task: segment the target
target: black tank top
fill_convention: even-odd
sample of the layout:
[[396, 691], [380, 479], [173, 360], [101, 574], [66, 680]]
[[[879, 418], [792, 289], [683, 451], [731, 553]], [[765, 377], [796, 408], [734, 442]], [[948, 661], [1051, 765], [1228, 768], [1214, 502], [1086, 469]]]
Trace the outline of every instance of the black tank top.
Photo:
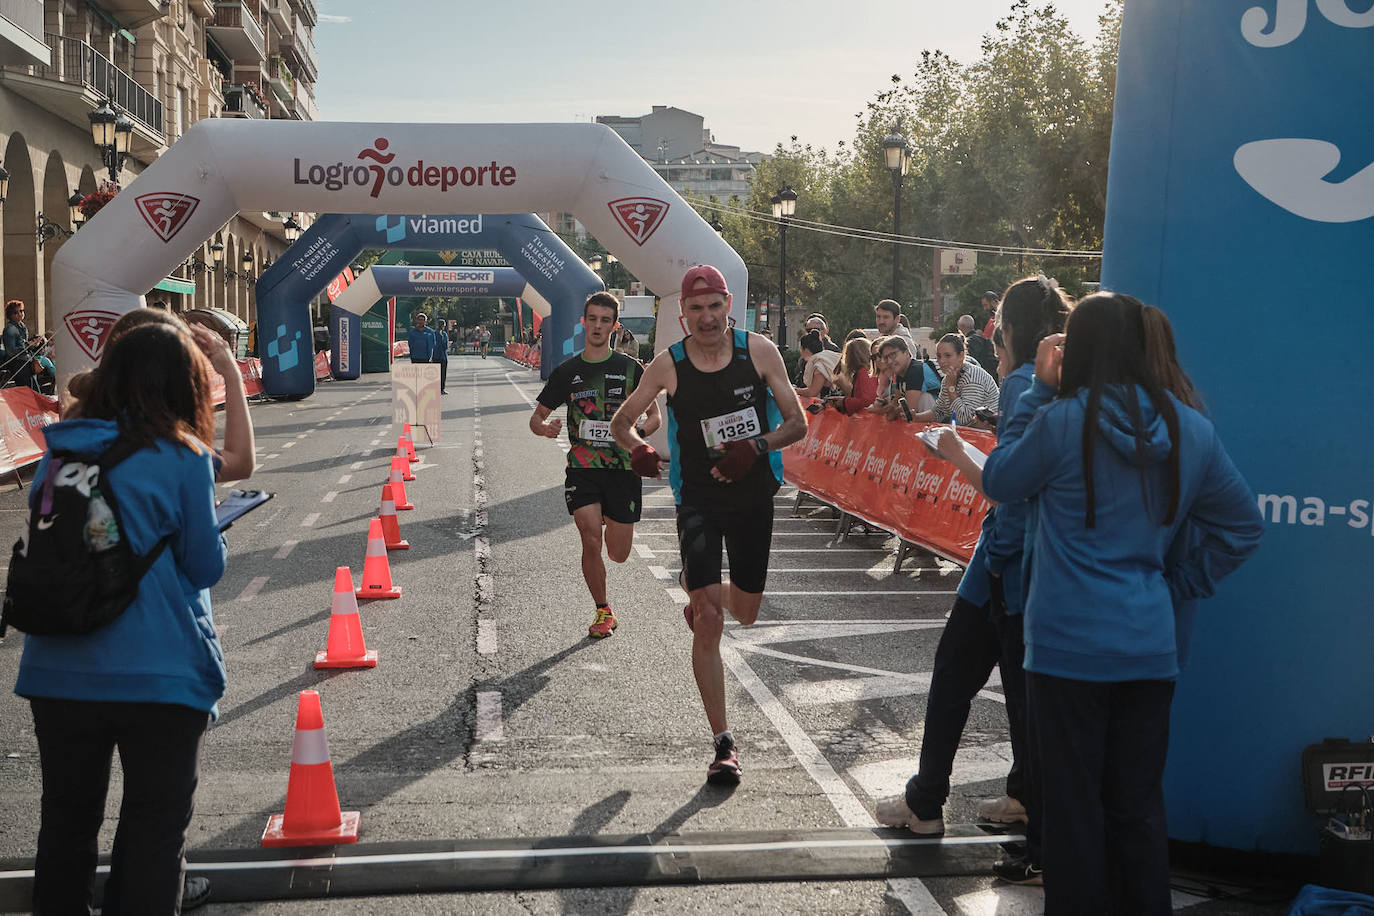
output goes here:
[[764, 380], [756, 370], [749, 355], [747, 332], [734, 329], [731, 361], [722, 369], [707, 373], [696, 368], [686, 354], [684, 340], [670, 346], [677, 378], [676, 392], [667, 398], [669, 429], [673, 450], [669, 477], [678, 505], [733, 507], [748, 506], [771, 501], [781, 482], [781, 455], [773, 451], [759, 458], [744, 477], [730, 484], [715, 479], [709, 472], [718, 455], [712, 455], [710, 447], [763, 434], [780, 425], [780, 414]]

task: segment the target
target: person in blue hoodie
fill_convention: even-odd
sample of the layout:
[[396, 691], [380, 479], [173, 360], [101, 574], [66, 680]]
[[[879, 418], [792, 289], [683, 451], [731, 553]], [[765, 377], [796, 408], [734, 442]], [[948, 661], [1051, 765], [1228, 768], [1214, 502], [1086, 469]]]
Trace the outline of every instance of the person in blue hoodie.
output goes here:
[[436, 336], [433, 328], [428, 327], [428, 314], [417, 310], [412, 317], [413, 324], [408, 333], [409, 357], [412, 363], [422, 363], [437, 362], [438, 358], [435, 352], [436, 342]]
[[[49, 447], [98, 454], [123, 436], [141, 448], [108, 472], [104, 483], [118, 494], [123, 534], [136, 554], [145, 555], [164, 537], [171, 538], [141, 581], [135, 601], [112, 623], [82, 636], [26, 636], [14, 692], [29, 700], [39, 747], [43, 789], [33, 891], [35, 913], [88, 912], [92, 900], [99, 828], [103, 817], [113, 752], [118, 747], [125, 786], [102, 908], [105, 913], [175, 913], [182, 904], [185, 834], [192, 814], [201, 739], [225, 687], [224, 659], [211, 614], [209, 591], [225, 571], [226, 552], [215, 517], [212, 442], [214, 426], [209, 362], [187, 332], [157, 324], [136, 328], [110, 345], [75, 418], [46, 427]], [[29, 504], [37, 501], [50, 466], [46, 456], [36, 471]]]
[[[1142, 304], [1130, 296], [1100, 292], [1078, 303], [1065, 333], [1044, 338], [1037, 353], [1036, 379], [1015, 410], [1030, 417], [1022, 435], [999, 445], [987, 459], [980, 482], [988, 496], [1002, 504], [1031, 499], [1023, 561], [1025, 666], [1042, 799], [1046, 913], [1172, 913], [1162, 779], [1167, 752], [1169, 712], [1180, 661], [1174, 603], [1206, 596], [1257, 547], [1263, 527], [1253, 493], [1228, 456], [1210, 420], [1167, 393], [1149, 364]], [[1169, 557], [1182, 530], [1190, 531], [1192, 550]]]

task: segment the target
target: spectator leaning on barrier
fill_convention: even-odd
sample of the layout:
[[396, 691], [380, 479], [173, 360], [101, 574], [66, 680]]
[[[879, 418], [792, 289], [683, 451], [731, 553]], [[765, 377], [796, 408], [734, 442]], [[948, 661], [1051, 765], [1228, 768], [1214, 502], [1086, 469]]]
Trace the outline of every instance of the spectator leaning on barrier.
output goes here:
[[843, 354], [834, 374], [835, 384], [841, 394], [829, 400], [841, 413], [853, 413], [864, 409], [871, 405], [877, 396], [879, 382], [877, 377], [872, 344], [859, 332], [859, 338], [847, 340]]
[[928, 411], [935, 403], [934, 392], [939, 391], [940, 383], [938, 375], [926, 362], [913, 359], [907, 339], [895, 335], [881, 339], [879, 346], [880, 363], [889, 379], [887, 387], [867, 409], [891, 420], [901, 418], [910, 420], [923, 411]]
[[975, 363], [965, 359], [964, 338], [960, 335], [951, 333], [943, 336], [936, 348], [936, 357], [943, 375], [939, 396], [930, 410], [918, 412], [915, 420], [946, 422], [952, 418], [962, 426], [985, 427], [989, 425], [975, 414], [978, 409], [996, 410], [998, 403], [998, 386], [990, 374]]
[[816, 331], [820, 336], [824, 349], [838, 353], [841, 352], [841, 347], [832, 340], [828, 333], [828, 322], [821, 313], [812, 313], [806, 318], [805, 327], [805, 332]]
[[38, 389], [36, 378], [34, 353], [29, 345], [29, 332], [24, 321], [26, 308], [23, 301], [15, 299], [5, 303], [5, 325], [0, 337], [3, 341], [4, 351], [3, 373], [9, 376], [9, 383]]
[[819, 334], [814, 331], [809, 331], [802, 336], [798, 343], [800, 352], [805, 364], [802, 373], [802, 386], [797, 389], [797, 394], [802, 397], [826, 397], [830, 394], [833, 372], [839, 361], [839, 353], [826, 349]]
[[965, 339], [965, 348], [967, 353], [986, 371], [997, 381], [996, 366], [997, 361], [991, 341], [976, 330], [974, 320], [971, 315], [963, 315], [958, 320], [958, 331]]
[[[1021, 437], [992, 451], [981, 475], [987, 496], [1002, 503], [1033, 498], [1036, 508], [1027, 539], [1025, 633], [1029, 707], [1036, 738], [1045, 823], [1044, 861], [1047, 912], [1172, 912], [1162, 777], [1167, 754], [1170, 706], [1179, 669], [1179, 645], [1175, 631], [1175, 601], [1205, 597], [1257, 547], [1263, 528], [1253, 492], [1227, 455], [1210, 420], [1166, 393], [1149, 365], [1142, 303], [1122, 294], [1100, 293], [1081, 301], [1069, 319], [1066, 335], [1050, 335], [1039, 344], [1035, 381], [1014, 410], [1031, 417]], [[1165, 563], [1185, 525], [1205, 534], [1175, 566]]]
[[[182, 903], [185, 831], [191, 820], [201, 738], [226, 685], [223, 657], [211, 615], [209, 590], [224, 573], [226, 553], [215, 518], [212, 455], [205, 443], [214, 435], [209, 362], [183, 331], [156, 326], [137, 328], [108, 347], [80, 417], [50, 425], [44, 431], [51, 448], [101, 452], [122, 436], [140, 447], [131, 457], [109, 470], [99, 483], [118, 493], [122, 534], [137, 555], [149, 554], [164, 536], [170, 540], [146, 572], [134, 602], [115, 621], [81, 636], [26, 636], [14, 692], [30, 700], [40, 755], [43, 790], [33, 892], [34, 911], [41, 913], [89, 913], [97, 861], [97, 836], [104, 811], [113, 751], [119, 749], [124, 779], [123, 797], [103, 905], [106, 913], [174, 913]], [[41, 500], [47, 475], [58, 470], [45, 455], [30, 491], [31, 508]]]

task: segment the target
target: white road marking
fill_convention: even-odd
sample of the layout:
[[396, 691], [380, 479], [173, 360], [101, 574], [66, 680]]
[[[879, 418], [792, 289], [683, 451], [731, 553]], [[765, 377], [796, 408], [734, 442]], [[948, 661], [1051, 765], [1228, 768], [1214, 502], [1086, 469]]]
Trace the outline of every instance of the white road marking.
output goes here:
[[324, 503], [331, 503], [336, 499], [338, 494], [337, 491], [329, 491], [322, 497], [321, 502]]
[[284, 449], [292, 448], [297, 443], [293, 441], [288, 442], [284, 443], [280, 446], [283, 450]]
[[296, 438], [298, 440], [302, 440], [307, 438], [308, 434], [303, 433], [297, 435]]
[[341, 476], [338, 482], [341, 485], [348, 484], [351, 480], [352, 474], [346, 474]]
[[236, 600], [241, 601], [247, 601], [253, 599], [261, 589], [267, 582], [269, 578], [264, 576], [252, 579], [245, 587], [241, 593], [237, 596]]
[[263, 456], [263, 460], [275, 459], [280, 457], [279, 453], [274, 453]]
[[657, 579], [664, 580], [672, 578], [667, 570], [667, 569], [661, 566], [650, 565], [648, 568], [649, 572]]
[[298, 544], [299, 540], [286, 540], [274, 555], [272, 559], [287, 559], [291, 553]]
[[311, 513], [303, 518], [300, 527], [310, 528], [317, 522], [320, 516], [320, 513]]
[[689, 603], [690, 599], [687, 593], [679, 587], [667, 588], [666, 591], [672, 601], [677, 604], [684, 605]]
[[356, 461], [350, 464], [350, 470], [359, 470], [365, 462], [361, 461]]
[[854, 596], [861, 595], [865, 596], [884, 595], [910, 595], [926, 597], [933, 596], [953, 596], [958, 594], [956, 590], [925, 590], [917, 589], [895, 590], [872, 590], [868, 589], [858, 590], [810, 591], [803, 590], [785, 591], [769, 590], [764, 593], [768, 596], [813, 596], [836, 595]]
[[489, 656], [497, 653], [497, 623], [493, 620], [484, 619], [478, 621], [477, 640], [477, 650], [480, 655]]
[[[904, 906], [914, 916], [945, 916], [946, 912], [935, 899], [931, 893], [918, 878], [895, 878], [888, 881], [888, 894]], [[1043, 891], [1041, 897], [1043, 906]]]
[[[961, 745], [956, 752], [951, 775], [951, 786], [961, 786], [988, 781], [1004, 779], [1012, 763], [1013, 757], [1010, 743], [1002, 742], [981, 747]], [[919, 757], [886, 760], [852, 767], [847, 772], [870, 797], [874, 799], [899, 792], [909, 778], [919, 770]]]
[[476, 721], [475, 728], [477, 740], [488, 741], [503, 740], [502, 705], [502, 694], [498, 691], [479, 691], [476, 695]]
[[639, 557], [647, 559], [652, 559], [655, 555], [655, 551], [642, 544], [635, 544], [634, 547], [637, 554]]
[[947, 621], [941, 619], [906, 618], [887, 621], [849, 622], [837, 623], [807, 620], [787, 621], [775, 621], [769, 626], [731, 627], [729, 638], [750, 645], [780, 644], [873, 635], [883, 635], [922, 629], [942, 629]]

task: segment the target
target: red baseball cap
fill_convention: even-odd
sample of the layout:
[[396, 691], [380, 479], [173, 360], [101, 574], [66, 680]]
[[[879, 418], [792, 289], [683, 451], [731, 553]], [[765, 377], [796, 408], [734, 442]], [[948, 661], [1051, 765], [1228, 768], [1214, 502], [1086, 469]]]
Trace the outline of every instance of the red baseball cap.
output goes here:
[[730, 295], [725, 278], [717, 268], [709, 265], [696, 265], [688, 270], [682, 281], [681, 288], [681, 298], [685, 299], [689, 297], [711, 293], [716, 293], [726, 296]]

